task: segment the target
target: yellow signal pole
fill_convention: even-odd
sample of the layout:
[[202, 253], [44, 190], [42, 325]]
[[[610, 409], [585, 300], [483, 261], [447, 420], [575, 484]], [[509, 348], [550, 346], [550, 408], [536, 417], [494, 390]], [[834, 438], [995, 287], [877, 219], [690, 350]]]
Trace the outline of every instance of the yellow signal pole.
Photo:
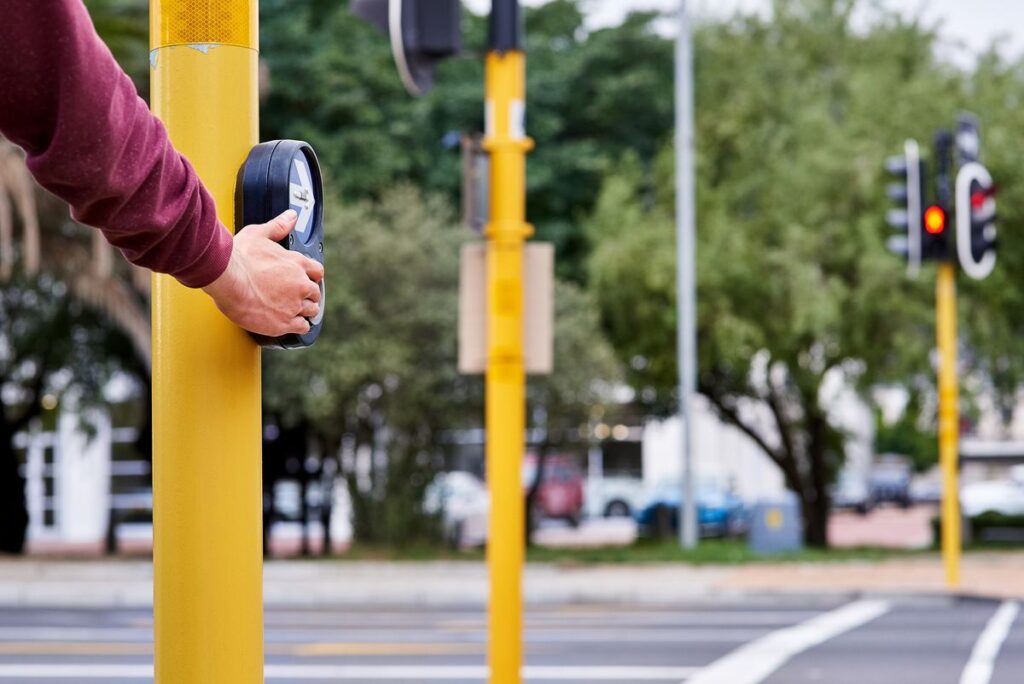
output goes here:
[[492, 7], [490, 46], [485, 65], [486, 133], [482, 144], [490, 158], [490, 216], [485, 233], [487, 238], [488, 348], [486, 375], [486, 469], [491, 502], [487, 551], [490, 584], [488, 658], [491, 684], [517, 684], [521, 682], [522, 652], [522, 573], [525, 549], [525, 511], [521, 476], [525, 431], [525, 373], [523, 343], [523, 246], [533, 229], [525, 220], [525, 155], [533, 147], [524, 130], [525, 88], [525, 56], [520, 44], [517, 0], [494, 0]]
[[942, 479], [941, 528], [941, 546], [947, 585], [951, 589], [960, 586], [961, 524], [958, 479], [959, 457], [959, 405], [957, 359], [955, 266], [950, 260], [939, 264], [937, 274], [936, 311], [937, 342], [939, 353], [938, 383], [939, 401], [939, 457]]
[[[244, 332], [229, 322], [203, 292], [182, 287], [171, 277], [156, 275], [153, 279], [153, 373], [154, 599], [155, 675], [156, 684], [253, 684], [263, 681], [260, 350]], [[164, 121], [174, 145], [188, 157], [216, 201], [221, 222], [233, 227], [235, 176], [258, 137], [258, 0], [150, 0], [152, 110]]]

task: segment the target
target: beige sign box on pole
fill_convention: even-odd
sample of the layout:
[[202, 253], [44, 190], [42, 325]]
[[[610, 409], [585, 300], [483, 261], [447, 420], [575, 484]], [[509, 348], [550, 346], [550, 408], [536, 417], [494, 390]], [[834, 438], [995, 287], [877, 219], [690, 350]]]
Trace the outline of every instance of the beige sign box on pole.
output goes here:
[[[530, 374], [550, 374], [553, 368], [554, 268], [554, 246], [549, 242], [527, 242], [524, 251], [524, 359], [526, 372]], [[487, 315], [486, 244], [482, 242], [469, 242], [462, 246], [460, 264], [459, 311], [459, 345], [458, 368], [462, 374], [480, 374], [485, 372], [487, 359]]]

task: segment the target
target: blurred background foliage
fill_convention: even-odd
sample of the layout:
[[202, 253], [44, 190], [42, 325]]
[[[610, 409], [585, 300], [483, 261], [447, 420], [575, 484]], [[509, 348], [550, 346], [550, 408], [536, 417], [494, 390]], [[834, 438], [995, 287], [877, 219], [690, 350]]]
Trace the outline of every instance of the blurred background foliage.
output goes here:
[[[881, 384], [931, 388], [934, 327], [931, 268], [909, 282], [900, 261], [885, 251], [883, 159], [913, 135], [928, 149], [932, 132], [967, 107], [981, 115], [986, 162], [1000, 183], [1000, 265], [986, 282], [962, 282], [961, 325], [964, 364], [976, 387], [1009, 406], [1015, 404], [1024, 361], [1015, 342], [1024, 330], [1024, 291], [1012, 281], [1024, 263], [1024, 241], [1014, 239], [1024, 206], [1023, 129], [1024, 63], [1003, 61], [994, 51], [967, 68], [942, 61], [935, 28], [873, 8], [867, 24], [850, 25], [855, 0], [776, 0], [771, 18], [739, 16], [701, 22], [695, 33], [700, 389], [724, 417], [757, 438], [804, 501], [807, 520], [820, 522], [826, 489], [844, 459], [842, 431], [831, 423], [823, 381], [836, 371], [862, 391]], [[313, 351], [266, 354], [265, 413], [287, 430], [297, 427], [349, 476], [355, 471], [343, 454], [364, 447], [383, 457], [366, 474], [348, 478], [359, 538], [400, 542], [420, 533], [418, 496], [445, 457], [445, 430], [481, 425], [482, 382], [455, 372], [458, 245], [473, 237], [457, 225], [460, 166], [458, 133], [482, 129], [484, 18], [464, 13], [465, 55], [444, 65], [429, 96], [411, 100], [398, 82], [386, 39], [350, 15], [345, 3], [316, 0], [261, 1], [262, 138], [305, 138], [317, 149], [329, 188], [327, 318], [324, 335]], [[555, 0], [527, 11], [529, 131], [538, 144], [529, 159], [528, 214], [540, 238], [556, 243], [559, 280], [556, 372], [530, 381], [530, 418], [553, 441], [563, 438], [625, 382], [641, 415], [660, 416], [676, 410], [673, 178], [673, 45], [653, 13], [634, 13], [618, 26], [588, 31], [577, 0]], [[146, 95], [146, 3], [141, 0], [87, 0], [97, 28]], [[743, 420], [741, 405], [752, 398], [770, 406], [781, 440], [770, 440]], [[895, 446], [913, 440], [906, 430], [930, 429], [916, 418], [879, 436]], [[21, 334], [8, 317], [0, 320], [0, 340], [7, 346]], [[934, 451], [916, 441], [919, 466], [935, 460]], [[62, 363], [75, 373], [71, 351]]]

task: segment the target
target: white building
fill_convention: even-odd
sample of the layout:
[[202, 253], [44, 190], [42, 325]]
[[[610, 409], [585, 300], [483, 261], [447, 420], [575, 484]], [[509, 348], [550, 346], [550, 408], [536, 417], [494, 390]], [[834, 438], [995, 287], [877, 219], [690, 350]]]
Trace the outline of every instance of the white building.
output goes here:
[[135, 439], [135, 429], [113, 429], [106, 412], [90, 411], [83, 417], [73, 413], [61, 413], [54, 431], [29, 430], [15, 436], [15, 448], [25, 452], [23, 474], [26, 480], [26, 498], [29, 515], [28, 546], [31, 552], [58, 549], [102, 550], [107, 531], [111, 506], [111, 481], [116, 469], [111, 455], [114, 442], [129, 442]]
[[[742, 431], [720, 420], [707, 400], [698, 394], [694, 401], [693, 466], [697, 482], [731, 489], [744, 500], [749, 501], [776, 497], [785, 491], [784, 479], [780, 470], [760, 448]], [[840, 372], [827, 375], [822, 387], [821, 399], [835, 425], [848, 433], [846, 468], [867, 474], [873, 457], [874, 417], [869, 405], [844, 381]], [[648, 487], [682, 480], [681, 418], [674, 417], [664, 421], [651, 421], [645, 426], [642, 445], [644, 482]], [[752, 401], [742, 406], [744, 417], [751, 421], [765, 441], [773, 445], [777, 443], [778, 434], [768, 409]]]

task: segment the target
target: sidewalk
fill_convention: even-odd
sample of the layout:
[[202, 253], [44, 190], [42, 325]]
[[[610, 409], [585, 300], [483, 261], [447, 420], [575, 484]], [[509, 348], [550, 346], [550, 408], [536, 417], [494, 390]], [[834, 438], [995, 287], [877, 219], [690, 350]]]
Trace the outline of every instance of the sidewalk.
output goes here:
[[[525, 600], [533, 604], [587, 603], [629, 603], [668, 604], [753, 595], [920, 594], [945, 594], [942, 564], [936, 554], [912, 558], [877, 562], [767, 563], [734, 566], [636, 565], [567, 566], [532, 564], [526, 569], [524, 584]], [[425, 606], [447, 604], [483, 605], [487, 594], [486, 566], [478, 562], [430, 562], [272, 561], [265, 566], [265, 604], [273, 606], [360, 605]], [[146, 561], [65, 561], [9, 560], [0, 562], [0, 606], [150, 607], [152, 601], [152, 565]], [[973, 553], [964, 557], [961, 594], [999, 598], [1024, 598], [1024, 552], [1006, 553]]]

